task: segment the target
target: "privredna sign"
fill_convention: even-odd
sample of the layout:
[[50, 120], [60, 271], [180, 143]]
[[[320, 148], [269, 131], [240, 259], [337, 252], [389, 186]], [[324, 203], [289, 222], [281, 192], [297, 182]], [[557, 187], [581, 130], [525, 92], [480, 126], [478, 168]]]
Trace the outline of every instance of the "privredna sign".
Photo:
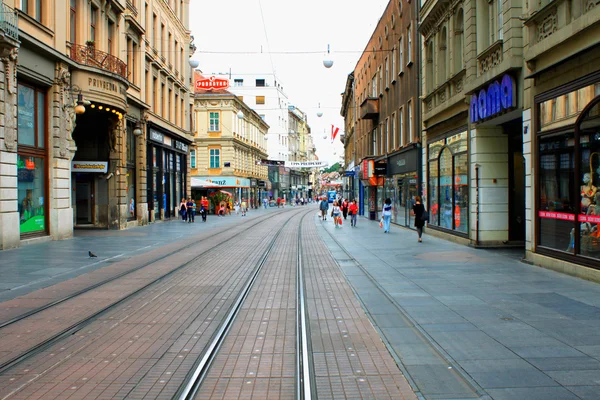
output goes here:
[[229, 79], [218, 78], [214, 76], [209, 77], [197, 79], [195, 83], [195, 89], [200, 90], [210, 90], [227, 89], [229, 86]]

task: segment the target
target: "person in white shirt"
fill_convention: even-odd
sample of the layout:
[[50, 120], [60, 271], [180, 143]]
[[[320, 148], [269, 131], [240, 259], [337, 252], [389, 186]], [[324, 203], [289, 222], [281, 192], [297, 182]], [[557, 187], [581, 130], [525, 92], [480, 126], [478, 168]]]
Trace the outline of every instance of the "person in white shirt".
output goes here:
[[389, 233], [392, 211], [391, 199], [390, 198], [386, 198], [386, 199], [383, 206], [383, 210], [382, 214], [383, 222], [384, 233]]
[[339, 205], [340, 204], [336, 201], [334, 201], [333, 206], [332, 212], [332, 216], [334, 220], [334, 223], [336, 228], [341, 226], [339, 223], [341, 212]]

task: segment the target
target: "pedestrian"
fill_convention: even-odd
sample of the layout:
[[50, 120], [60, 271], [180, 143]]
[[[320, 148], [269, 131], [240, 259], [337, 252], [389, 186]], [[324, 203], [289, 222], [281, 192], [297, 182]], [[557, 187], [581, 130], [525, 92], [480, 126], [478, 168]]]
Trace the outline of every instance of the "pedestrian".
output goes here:
[[391, 199], [390, 198], [386, 198], [384, 202], [382, 215], [383, 223], [384, 233], [389, 233], [392, 211]]
[[182, 218], [182, 219], [185, 223], [187, 219], [186, 210], [187, 210], [186, 206], [186, 202], [185, 198], [182, 198], [181, 201], [179, 208], [180, 208], [180, 214]]
[[417, 230], [418, 236], [418, 242], [422, 242], [422, 238], [423, 228], [425, 224], [427, 218], [423, 219], [423, 214], [426, 212], [420, 196], [415, 196], [415, 203], [413, 206], [413, 214], [415, 217], [415, 226]]
[[327, 220], [326, 219], [327, 212], [329, 208], [329, 204], [326, 198], [324, 197], [323, 197], [320, 203], [319, 207], [321, 211], [322, 222], [323, 221]]
[[218, 216], [225, 216], [225, 211], [226, 213], [225, 207], [225, 203], [226, 202], [222, 201], [219, 203]]
[[343, 216], [344, 220], [346, 220], [347, 219], [349, 203], [348, 204], [348, 199], [345, 199], [345, 197], [342, 201], [341, 209]]
[[334, 201], [332, 210], [331, 215], [332, 216], [334, 221], [334, 225], [336, 228], [342, 226], [339, 224], [339, 220], [341, 217], [341, 212], [338, 201]]
[[242, 216], [246, 216], [247, 208], [246, 198], [242, 198], [241, 207]]
[[236, 216], [237, 215], [239, 215], [240, 208], [240, 204], [239, 201], [236, 200], [234, 204], [234, 208]]
[[232, 206], [231, 204], [231, 200], [227, 200], [229, 201], [226, 201], [226, 215], [230, 215], [231, 213]]
[[281, 203], [281, 199], [282, 198], [278, 197], [276, 203], [277, 201], [277, 207], [279, 208]]
[[190, 196], [186, 204], [186, 208], [188, 217], [188, 223], [192, 223], [195, 222], [195, 202]]
[[266, 197], [263, 199], [263, 203], [264, 209], [267, 209], [268, 205], [268, 200]]
[[203, 196], [201, 200], [202, 218], [203, 222], [206, 222], [207, 218], [207, 215], [209, 211], [209, 204], [208, 200], [206, 196]]
[[351, 225], [352, 227], [356, 227], [358, 208], [358, 206], [355, 199], [354, 198], [350, 204], [349, 203], [348, 210], [349, 215], [350, 213], [351, 221]]

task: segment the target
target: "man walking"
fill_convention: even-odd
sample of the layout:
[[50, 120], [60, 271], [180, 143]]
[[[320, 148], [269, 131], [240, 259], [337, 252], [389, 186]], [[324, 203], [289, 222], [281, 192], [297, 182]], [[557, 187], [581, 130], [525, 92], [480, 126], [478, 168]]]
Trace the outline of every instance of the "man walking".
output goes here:
[[326, 219], [326, 217], [329, 206], [328, 200], [324, 197], [323, 197], [320, 203], [319, 207], [321, 211], [321, 216], [323, 221], [327, 220]]

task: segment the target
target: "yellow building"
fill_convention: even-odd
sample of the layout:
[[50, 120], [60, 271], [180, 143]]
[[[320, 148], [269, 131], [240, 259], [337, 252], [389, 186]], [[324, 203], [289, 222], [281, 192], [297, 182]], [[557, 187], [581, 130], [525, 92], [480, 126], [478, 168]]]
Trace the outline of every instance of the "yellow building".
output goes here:
[[251, 109], [238, 97], [226, 90], [209, 91], [205, 90], [197, 90], [194, 97], [194, 116], [195, 124], [194, 141], [190, 150], [191, 172], [192, 179], [191, 186], [195, 197], [207, 195], [209, 191], [220, 190], [230, 194], [234, 201], [244, 198], [255, 208], [267, 194], [268, 186], [268, 167], [260, 164], [260, 160], [267, 159], [266, 136], [269, 126], [256, 112]]

